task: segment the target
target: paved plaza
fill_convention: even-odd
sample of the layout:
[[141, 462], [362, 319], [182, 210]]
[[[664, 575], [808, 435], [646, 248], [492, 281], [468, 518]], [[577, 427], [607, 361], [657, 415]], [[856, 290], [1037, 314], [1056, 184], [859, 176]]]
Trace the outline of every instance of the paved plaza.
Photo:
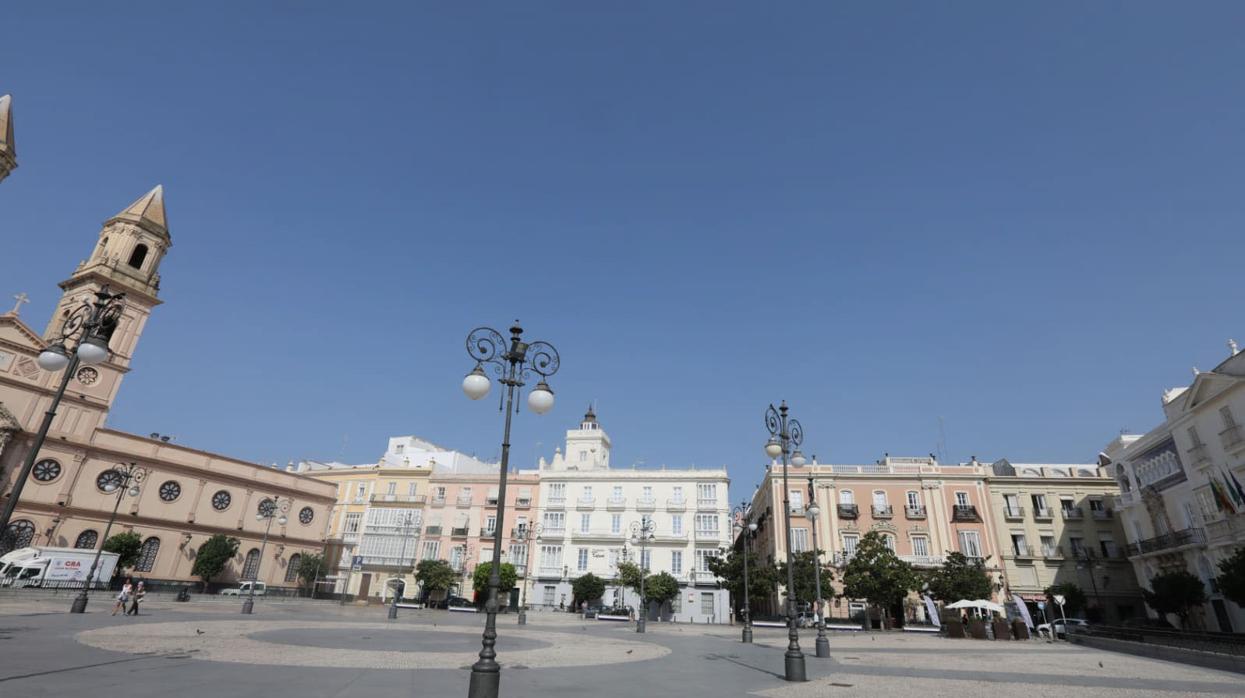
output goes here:
[[[240, 616], [237, 601], [198, 598], [187, 604], [151, 601], [140, 618], [111, 617], [108, 600], [100, 595], [83, 616], [67, 614], [68, 598], [0, 598], [0, 644], [6, 660], [0, 668], [0, 695], [27, 696], [225, 696], [277, 698], [285, 696], [465, 696], [468, 668], [478, 651], [483, 615], [404, 609], [398, 621], [387, 621], [384, 608], [343, 607], [323, 602], [258, 601], [254, 617]], [[1095, 696], [1242, 695], [1242, 676], [1062, 644], [970, 641], [907, 633], [833, 633], [831, 660], [807, 659], [811, 682], [792, 686], [781, 679], [785, 632], [779, 628], [759, 629], [753, 646], [738, 643], [738, 628], [726, 626], [651, 624], [649, 634], [636, 635], [631, 624], [580, 620], [570, 615], [532, 613], [527, 627], [517, 627], [514, 616], [501, 617], [498, 650], [503, 666], [503, 696], [773, 696], [889, 695], [1026, 696], [1093, 692]], [[811, 649], [813, 637], [805, 632], [806, 649]]]

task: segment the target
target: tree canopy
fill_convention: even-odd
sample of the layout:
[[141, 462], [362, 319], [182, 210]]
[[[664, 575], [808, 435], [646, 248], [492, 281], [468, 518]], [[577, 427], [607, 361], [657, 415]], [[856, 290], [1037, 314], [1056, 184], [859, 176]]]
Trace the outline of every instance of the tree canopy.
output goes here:
[[638, 594], [640, 593], [641, 580], [643, 575], [639, 566], [635, 563], [627, 561], [620, 561], [617, 565], [617, 569], [618, 573], [617, 578], [619, 584], [633, 590]]
[[[487, 593], [489, 578], [492, 568], [492, 561], [478, 564], [473, 573], [473, 588], [479, 594]], [[517, 580], [517, 573], [515, 567], [510, 563], [503, 562], [500, 568], [500, 578], [499, 593], [504, 593], [515, 587]]]
[[[835, 595], [832, 584], [834, 577], [833, 570], [823, 563], [820, 574], [821, 587], [819, 597], [814, 565], [818, 563], [814, 551], [804, 551], [793, 554], [794, 563], [792, 570], [794, 585], [794, 597], [797, 601], [814, 602], [819, 598], [825, 600], [833, 599]], [[778, 565], [776, 571], [779, 583], [785, 583], [787, 579], [787, 565], [784, 561]], [[750, 577], [750, 588], [753, 583]], [[749, 571], [751, 576], [751, 567]]]
[[1075, 583], [1065, 582], [1047, 587], [1044, 592], [1049, 601], [1048, 610], [1055, 609], [1051, 617], [1058, 617], [1058, 606], [1053, 599], [1057, 595], [1062, 595], [1066, 600], [1062, 611], [1066, 614], [1078, 615], [1087, 607], [1087, 597], [1083, 590]]
[[1186, 570], [1178, 570], [1159, 574], [1150, 580], [1151, 590], [1142, 589], [1146, 603], [1157, 612], [1164, 614], [1173, 613], [1180, 617], [1183, 626], [1187, 624], [1189, 613], [1192, 607], [1205, 603], [1207, 599], [1204, 585], [1200, 579]]
[[446, 561], [442, 560], [425, 559], [420, 561], [416, 566], [415, 579], [420, 583], [425, 594], [432, 591], [448, 591], [456, 582], [459, 576]]
[[575, 579], [572, 584], [573, 594], [573, 604], [577, 608], [582, 601], [592, 602], [601, 599], [604, 594], [606, 586], [605, 581], [590, 572]]
[[674, 599], [680, 591], [677, 580], [667, 572], [663, 571], [646, 577], [644, 588], [645, 600], [656, 602], [660, 604]]
[[205, 586], [221, 573], [230, 561], [237, 553], [240, 542], [238, 539], [226, 536], [222, 534], [216, 534], [207, 540], [198, 550], [192, 570], [192, 574], [201, 578]]
[[300, 557], [298, 567], [296, 573], [299, 580], [304, 587], [313, 587], [317, 579], [326, 576], [329, 570], [329, 565], [323, 554], [304, 554]]
[[1216, 582], [1225, 597], [1240, 606], [1245, 607], [1245, 548], [1240, 548], [1230, 557], [1217, 564], [1221, 574], [1216, 578]]
[[918, 587], [919, 579], [909, 564], [903, 561], [887, 547], [880, 533], [872, 531], [863, 536], [857, 546], [855, 553], [844, 572], [844, 596], [856, 599], [864, 599], [873, 605], [888, 609], [902, 602], [908, 593]]
[[950, 604], [960, 600], [989, 599], [993, 590], [991, 581], [985, 570], [984, 561], [980, 559], [971, 559], [959, 552], [950, 552], [942, 566], [933, 572], [928, 578], [929, 593], [933, 598]]
[[[708, 564], [709, 571], [720, 579], [723, 587], [728, 590], [737, 607], [743, 608], [744, 592], [744, 556], [741, 551], [729, 550], [723, 556], [709, 557]], [[778, 581], [778, 570], [773, 564], [762, 561], [756, 553], [749, 553], [747, 558], [748, 566], [748, 582], [749, 594], [752, 599], [763, 599], [771, 593]]]
[[119, 558], [116, 569], [127, 568], [132, 568], [138, 561], [141, 553], [142, 539], [138, 532], [130, 531], [113, 535], [106, 540], [102, 548], [106, 552], [118, 553]]

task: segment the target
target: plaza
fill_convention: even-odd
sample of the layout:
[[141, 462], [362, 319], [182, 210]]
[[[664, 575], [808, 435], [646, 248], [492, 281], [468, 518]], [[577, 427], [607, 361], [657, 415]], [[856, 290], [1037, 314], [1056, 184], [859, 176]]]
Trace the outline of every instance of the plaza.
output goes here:
[[[7, 657], [0, 671], [0, 693], [7, 695], [90, 695], [167, 696], [172, 685], [183, 698], [206, 696], [450, 696], [464, 694], [484, 615], [403, 609], [397, 621], [385, 621], [384, 609], [299, 600], [261, 600], [253, 617], [239, 619], [236, 602], [197, 597], [188, 604], [156, 599], [146, 604], [140, 617], [111, 616], [101, 596], [84, 616], [63, 613], [67, 597], [44, 594], [0, 598], [0, 641]], [[532, 613], [525, 628], [514, 626], [514, 616], [501, 617], [498, 647], [502, 671], [502, 696], [601, 696], [677, 695], [686, 696], [879, 696], [918, 692], [928, 695], [1001, 696], [1091, 692], [1103, 696], [1240, 695], [1240, 676], [1060, 643], [951, 640], [923, 633], [832, 633], [832, 659], [808, 658], [809, 683], [790, 684], [782, 680], [785, 633], [782, 628], [757, 628], [753, 645], [739, 643], [737, 626], [651, 623], [645, 635], [636, 635], [632, 623], [583, 620], [569, 613]]]

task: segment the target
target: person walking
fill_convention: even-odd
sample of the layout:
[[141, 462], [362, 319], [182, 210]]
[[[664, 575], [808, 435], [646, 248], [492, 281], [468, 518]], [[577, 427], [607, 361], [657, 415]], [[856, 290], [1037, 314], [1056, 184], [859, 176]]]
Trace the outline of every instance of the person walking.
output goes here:
[[119, 611], [124, 611], [127, 601], [128, 602], [133, 589], [132, 580], [127, 578], [122, 587], [120, 592], [116, 598], [116, 602], [111, 615], [115, 616]]
[[131, 596], [130, 607], [126, 614], [135, 616], [139, 615], [139, 604], [144, 598], [146, 593], [145, 588], [145, 582], [140, 580], [138, 583]]

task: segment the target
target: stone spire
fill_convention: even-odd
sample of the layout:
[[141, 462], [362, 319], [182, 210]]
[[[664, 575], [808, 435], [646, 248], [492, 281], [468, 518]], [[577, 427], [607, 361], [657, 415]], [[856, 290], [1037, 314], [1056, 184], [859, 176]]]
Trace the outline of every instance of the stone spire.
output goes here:
[[137, 224], [152, 234], [168, 239], [169, 235], [165, 211], [162, 184], [155, 187], [105, 223], [105, 226], [118, 221], [125, 221]]
[[6, 178], [12, 170], [17, 167], [14, 135], [14, 127], [12, 113], [12, 99], [10, 95], [2, 95], [0, 99], [0, 181]]

